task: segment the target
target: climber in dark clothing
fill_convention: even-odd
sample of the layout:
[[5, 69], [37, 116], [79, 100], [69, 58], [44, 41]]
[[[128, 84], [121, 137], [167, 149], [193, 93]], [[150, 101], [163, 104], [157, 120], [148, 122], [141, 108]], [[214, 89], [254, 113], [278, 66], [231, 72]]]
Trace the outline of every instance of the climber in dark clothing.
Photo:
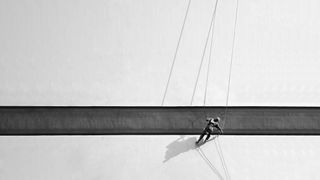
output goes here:
[[206, 120], [208, 123], [207, 125], [204, 129], [197, 142], [195, 143], [197, 144], [201, 141], [204, 136], [207, 135], [206, 140], [205, 138], [205, 142], [209, 139], [211, 134], [213, 133], [215, 127], [222, 135], [223, 132], [219, 125], [220, 119], [219, 117], [213, 118], [208, 117]]

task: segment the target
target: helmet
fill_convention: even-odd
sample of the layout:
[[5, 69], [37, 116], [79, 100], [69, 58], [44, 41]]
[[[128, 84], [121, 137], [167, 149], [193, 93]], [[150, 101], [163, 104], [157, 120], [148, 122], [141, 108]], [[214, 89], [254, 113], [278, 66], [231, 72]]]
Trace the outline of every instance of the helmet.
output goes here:
[[215, 123], [216, 122], [220, 122], [220, 117], [217, 117], [213, 119]]

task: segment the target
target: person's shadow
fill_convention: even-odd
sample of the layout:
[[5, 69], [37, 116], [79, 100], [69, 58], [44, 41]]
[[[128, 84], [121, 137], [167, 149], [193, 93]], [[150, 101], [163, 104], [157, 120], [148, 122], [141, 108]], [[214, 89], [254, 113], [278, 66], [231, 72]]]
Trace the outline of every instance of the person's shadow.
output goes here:
[[180, 137], [168, 145], [166, 146], [167, 150], [165, 156], [165, 160], [163, 161], [164, 163], [171, 159], [172, 158], [179, 155], [180, 154], [196, 148], [198, 147], [195, 144], [195, 143], [197, 139], [196, 137], [185, 138], [185, 136], [180, 136]]
[[[182, 153], [192, 150], [197, 150], [197, 151], [200, 155], [202, 158], [216, 175], [217, 175], [219, 179], [223, 180], [224, 179], [222, 175], [220, 173], [207, 157], [200, 147], [201, 146], [206, 143], [203, 142], [204, 141], [200, 142], [197, 146], [195, 143], [197, 139], [196, 137], [185, 138], [185, 136], [180, 136], [180, 137], [168, 145], [166, 146], [167, 150], [165, 156], [165, 160], [162, 162], [164, 163], [171, 159], [172, 158], [177, 156]], [[207, 143], [216, 139], [217, 137], [217, 135], [215, 135], [206, 142]]]
[[[197, 148], [204, 144], [203, 140], [202, 142], [200, 142], [197, 146], [195, 143], [197, 139], [196, 137], [191, 137], [186, 139], [185, 136], [180, 136], [180, 137], [168, 145], [166, 146], [167, 150], [165, 156], [165, 160], [163, 161], [164, 163], [171, 159], [172, 158], [179, 155], [180, 154]], [[214, 135], [205, 143], [207, 143], [210, 141], [214, 140], [217, 136], [218, 135]]]

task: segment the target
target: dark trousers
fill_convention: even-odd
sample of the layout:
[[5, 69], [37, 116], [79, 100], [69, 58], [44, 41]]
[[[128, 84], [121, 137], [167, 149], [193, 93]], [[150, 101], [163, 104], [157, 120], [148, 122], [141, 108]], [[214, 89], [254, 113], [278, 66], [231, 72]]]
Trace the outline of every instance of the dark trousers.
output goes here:
[[203, 138], [206, 134], [207, 136], [205, 140], [207, 141], [210, 137], [211, 133], [212, 132], [210, 132], [205, 129], [200, 136], [197, 142], [200, 142]]

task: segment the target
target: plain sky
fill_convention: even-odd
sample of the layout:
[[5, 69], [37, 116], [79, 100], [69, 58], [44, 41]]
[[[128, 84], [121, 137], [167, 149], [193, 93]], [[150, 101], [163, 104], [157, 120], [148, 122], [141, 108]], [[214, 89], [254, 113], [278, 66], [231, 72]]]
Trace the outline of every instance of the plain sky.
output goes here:
[[[161, 105], [166, 84], [187, 6], [189, 0], [106, 0], [54, 0], [0, 0], [0, 105]], [[238, 13], [230, 87], [230, 96], [228, 105], [281, 106], [320, 106], [320, 50], [320, 0], [239, 0]], [[214, 6], [215, 0], [192, 0], [165, 101], [164, 105], [190, 105], [191, 98]], [[213, 45], [206, 105], [225, 105], [226, 101], [236, 7], [236, 0], [219, 0], [217, 9], [214, 27]], [[193, 105], [203, 105], [206, 68], [208, 61], [208, 52], [204, 60]]]

